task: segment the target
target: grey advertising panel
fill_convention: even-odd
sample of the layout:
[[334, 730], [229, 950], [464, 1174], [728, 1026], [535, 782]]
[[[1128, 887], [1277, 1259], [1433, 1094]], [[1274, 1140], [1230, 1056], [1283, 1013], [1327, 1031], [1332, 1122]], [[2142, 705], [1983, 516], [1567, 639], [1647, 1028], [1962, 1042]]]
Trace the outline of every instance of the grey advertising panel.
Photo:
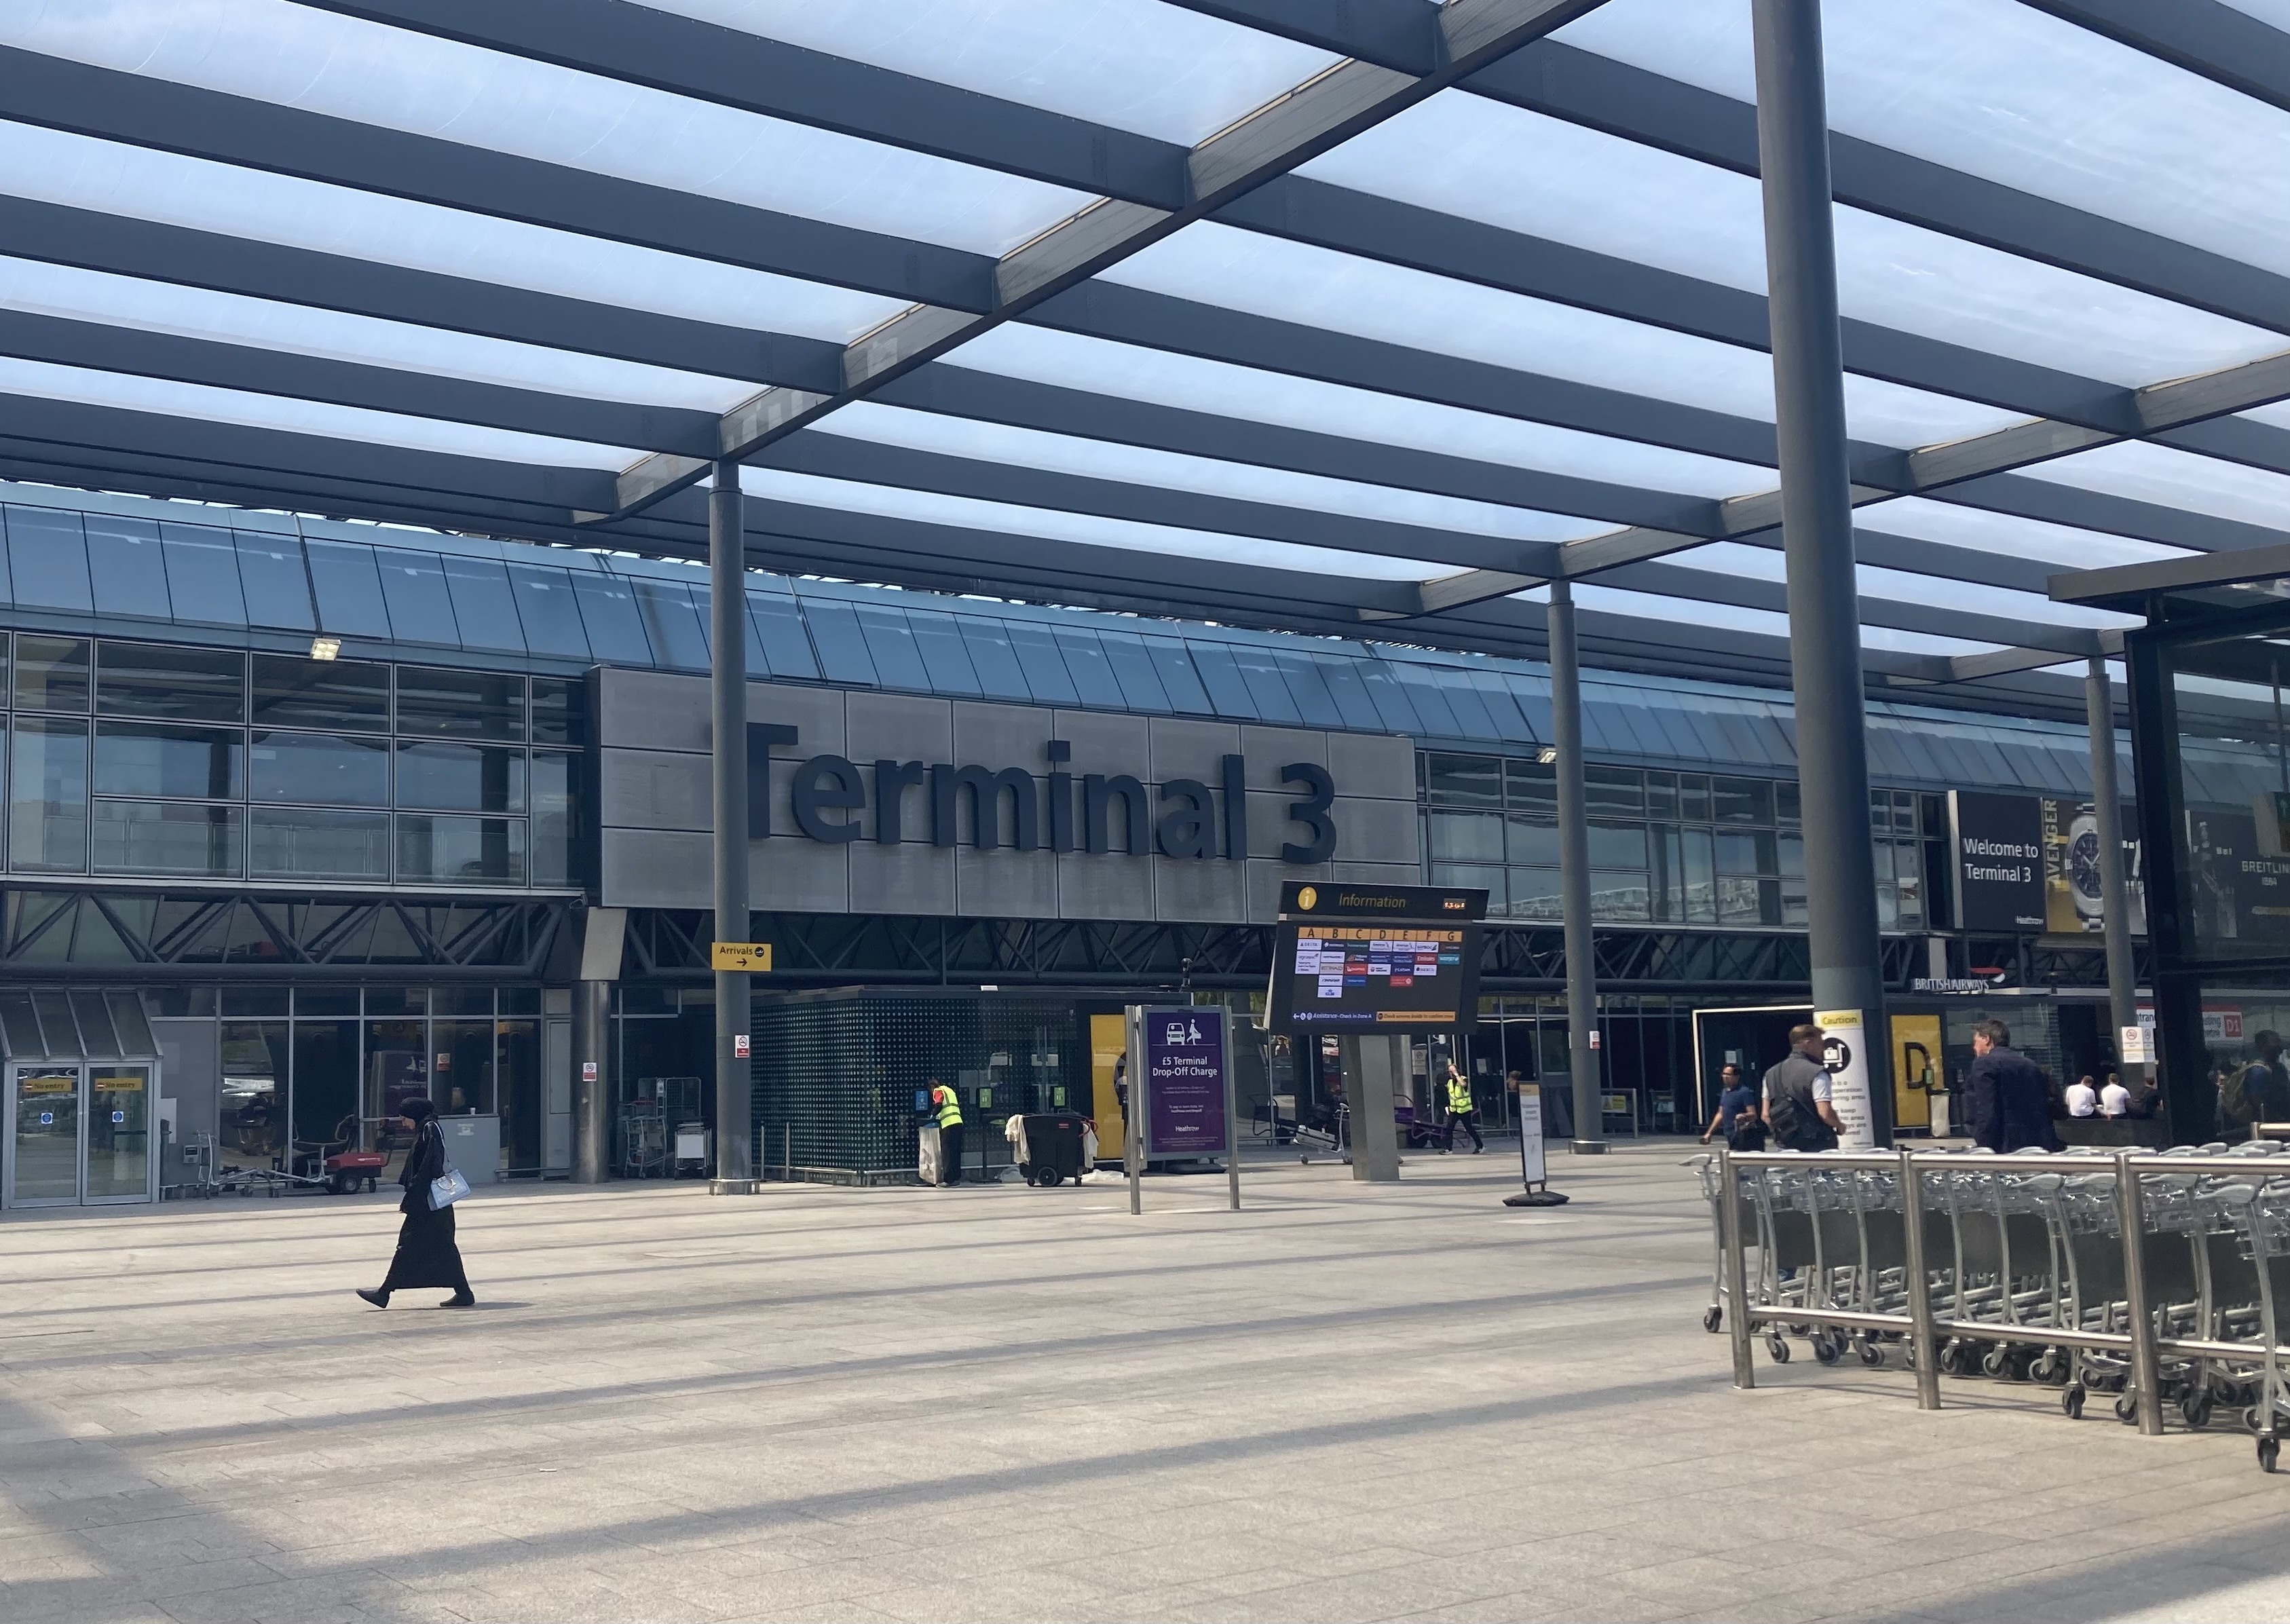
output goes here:
[[[1270, 920], [1281, 883], [1339, 877], [1412, 877], [1420, 871], [1413, 743], [1402, 739], [755, 683], [749, 686], [754, 812], [750, 897], [757, 909], [1079, 919]], [[709, 893], [707, 685], [700, 677], [609, 669], [599, 672], [597, 809], [605, 906], [706, 908]]]

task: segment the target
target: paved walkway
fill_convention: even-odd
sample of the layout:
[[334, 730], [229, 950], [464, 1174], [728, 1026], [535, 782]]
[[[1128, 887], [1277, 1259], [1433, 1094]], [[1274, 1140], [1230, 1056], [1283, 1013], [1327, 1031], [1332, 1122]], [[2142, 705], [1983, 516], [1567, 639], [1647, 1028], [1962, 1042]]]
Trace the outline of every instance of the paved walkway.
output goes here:
[[2144, 1439], [2103, 1418], [2071, 1423], [2030, 1390], [1952, 1383], [1946, 1412], [1918, 1413], [1903, 1373], [1790, 1365], [1754, 1395], [1730, 1390], [1725, 1344], [1698, 1328], [1709, 1268], [1706, 1221], [1675, 1148], [1556, 1165], [1575, 1204], [1539, 1213], [1501, 1208], [1516, 1163], [1488, 1156], [1411, 1161], [1400, 1187], [1357, 1187], [1341, 1168], [1265, 1163], [1236, 1217], [1219, 1179], [1152, 1180], [1140, 1220], [1119, 1187], [866, 1192], [778, 1187], [754, 1199], [711, 1199], [693, 1185], [484, 1192], [462, 1223], [481, 1312], [436, 1312], [426, 1293], [376, 1314], [349, 1294], [381, 1274], [396, 1219], [386, 1197], [238, 1201], [0, 1220], [0, 1620], [1243, 1620], [2290, 1619], [2290, 1476], [2262, 1477], [2238, 1435]]

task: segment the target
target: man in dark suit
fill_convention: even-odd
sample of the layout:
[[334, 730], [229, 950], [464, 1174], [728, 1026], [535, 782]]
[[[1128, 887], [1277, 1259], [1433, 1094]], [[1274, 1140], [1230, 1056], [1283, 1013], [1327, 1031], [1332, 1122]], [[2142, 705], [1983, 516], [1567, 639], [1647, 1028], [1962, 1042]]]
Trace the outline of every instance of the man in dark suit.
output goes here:
[[1978, 1145], [2002, 1154], [2030, 1148], [2050, 1150], [2060, 1148], [2052, 1124], [2048, 1083], [2042, 1069], [2010, 1046], [2009, 1028], [2000, 1020], [1990, 1019], [1975, 1022], [1972, 1042], [1975, 1058], [1967, 1075], [1972, 1134]]

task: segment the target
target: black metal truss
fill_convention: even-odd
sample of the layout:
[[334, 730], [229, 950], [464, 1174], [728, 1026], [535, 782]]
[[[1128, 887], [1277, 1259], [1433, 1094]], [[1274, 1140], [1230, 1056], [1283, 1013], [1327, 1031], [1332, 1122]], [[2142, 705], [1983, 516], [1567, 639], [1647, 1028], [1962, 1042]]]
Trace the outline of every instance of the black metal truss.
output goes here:
[[[774, 945], [774, 972], [757, 990], [861, 984], [1134, 988], [1175, 985], [1186, 975], [1202, 989], [1263, 990], [1269, 978], [1274, 927], [1267, 925], [973, 919], [888, 916], [755, 915], [751, 929]], [[1786, 997], [1804, 996], [1810, 983], [1806, 943], [1802, 933], [1604, 927], [1595, 939], [1601, 990]], [[709, 916], [693, 911], [632, 910], [629, 919], [629, 980], [700, 984], [709, 977]], [[1565, 987], [1564, 934], [1558, 928], [1497, 924], [1485, 929], [1481, 990], [1488, 994], [1557, 992]], [[1886, 981], [1904, 989], [1923, 950], [1919, 940], [1888, 937], [1884, 945]]]
[[408, 895], [364, 897], [160, 888], [108, 890], [12, 881], [0, 887], [0, 973], [17, 980], [83, 980], [92, 975], [131, 972], [138, 980], [174, 982], [217, 979], [486, 980], [541, 979], [563, 940], [570, 902], [561, 899], [445, 900]]

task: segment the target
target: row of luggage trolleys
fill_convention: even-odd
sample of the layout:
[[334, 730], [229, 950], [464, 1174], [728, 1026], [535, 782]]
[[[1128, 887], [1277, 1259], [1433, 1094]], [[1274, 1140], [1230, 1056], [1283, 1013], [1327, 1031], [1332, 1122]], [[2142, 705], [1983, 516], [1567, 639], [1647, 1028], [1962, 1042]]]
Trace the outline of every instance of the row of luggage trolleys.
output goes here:
[[2166, 1405], [2194, 1428], [2238, 1412], [2269, 1473], [2290, 1420], [2278, 1307], [2290, 1284], [2290, 1155], [2272, 1140], [2167, 1151], [1718, 1153], [1693, 1159], [1713, 1215], [1713, 1289], [1703, 1327], [1732, 1333], [1736, 1386], [1754, 1386], [1754, 1344], [1761, 1335], [1773, 1362], [1787, 1363], [1798, 1340], [1825, 1365], [1851, 1355], [1872, 1368], [1899, 1360], [1915, 1371], [1920, 1405], [1938, 1408], [1941, 1374], [2051, 1385], [2069, 1417], [2080, 1416], [2091, 1394], [2110, 1394], [2117, 1419], [2160, 1433]]

